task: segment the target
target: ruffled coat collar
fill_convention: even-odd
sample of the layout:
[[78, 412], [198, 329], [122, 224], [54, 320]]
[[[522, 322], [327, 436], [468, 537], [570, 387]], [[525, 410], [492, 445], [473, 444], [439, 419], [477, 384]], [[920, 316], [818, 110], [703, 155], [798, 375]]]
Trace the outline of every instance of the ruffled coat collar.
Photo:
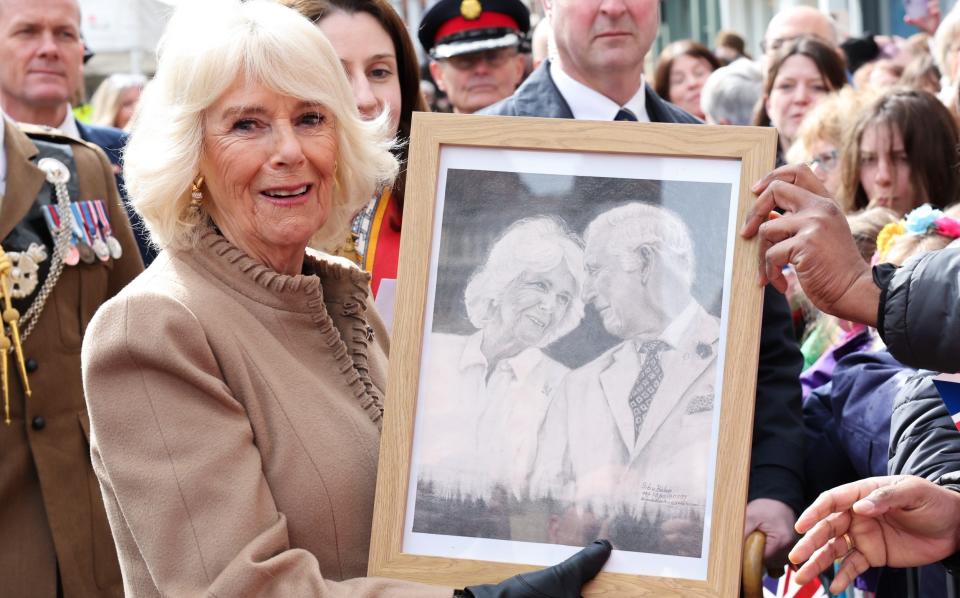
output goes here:
[[279, 273], [251, 257], [215, 231], [209, 230], [202, 234], [197, 251], [184, 252], [183, 257], [196, 262], [221, 283], [249, 299], [274, 309], [308, 314], [337, 362], [339, 371], [346, 379], [361, 407], [378, 428], [382, 428], [383, 392], [373, 384], [369, 374], [369, 349], [374, 340], [373, 329], [366, 318], [370, 275], [355, 268], [317, 258], [308, 253], [304, 261], [304, 273], [293, 276]]

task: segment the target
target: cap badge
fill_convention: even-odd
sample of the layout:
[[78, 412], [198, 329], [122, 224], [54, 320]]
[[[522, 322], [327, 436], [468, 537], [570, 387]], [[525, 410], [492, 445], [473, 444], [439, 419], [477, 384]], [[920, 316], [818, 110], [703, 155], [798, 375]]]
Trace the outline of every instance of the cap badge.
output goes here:
[[482, 6], [479, 0], [464, 0], [461, 2], [460, 9], [461, 15], [468, 20], [475, 20], [480, 16], [483, 10]]

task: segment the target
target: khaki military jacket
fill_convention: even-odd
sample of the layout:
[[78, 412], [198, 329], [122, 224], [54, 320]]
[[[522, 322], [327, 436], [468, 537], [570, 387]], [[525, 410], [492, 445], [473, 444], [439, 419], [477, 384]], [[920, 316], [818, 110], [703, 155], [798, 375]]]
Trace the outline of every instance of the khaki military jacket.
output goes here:
[[[110, 164], [99, 147], [50, 133], [50, 140], [71, 145], [79, 180], [79, 196], [70, 200], [104, 200], [114, 233], [124, 252], [119, 259], [65, 267], [31, 335], [23, 343], [32, 396], [26, 400], [13, 356], [9, 357], [12, 424], [5, 425], [0, 417], [0, 594], [22, 598], [54, 598], [57, 594], [58, 572], [64, 598], [122, 596], [122, 581], [97, 479], [92, 471], [89, 452], [89, 425], [83, 396], [80, 367], [81, 342], [86, 326], [99, 306], [144, 269], [125, 211], [120, 203]], [[36, 165], [37, 148], [15, 125], [3, 119], [7, 174], [6, 192], [0, 204], [0, 235], [6, 250], [9, 234], [27, 216], [46, 179]]]

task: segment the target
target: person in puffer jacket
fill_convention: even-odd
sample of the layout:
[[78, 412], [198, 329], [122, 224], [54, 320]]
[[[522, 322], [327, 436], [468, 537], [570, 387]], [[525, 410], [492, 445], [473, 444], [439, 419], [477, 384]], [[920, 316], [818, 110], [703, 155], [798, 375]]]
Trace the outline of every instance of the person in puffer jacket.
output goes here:
[[960, 372], [960, 244], [956, 241], [945, 249], [924, 254], [909, 260], [900, 269], [890, 265], [878, 265], [874, 271], [874, 278], [880, 289], [876, 326], [891, 353], [900, 361], [914, 367], [943, 372]]

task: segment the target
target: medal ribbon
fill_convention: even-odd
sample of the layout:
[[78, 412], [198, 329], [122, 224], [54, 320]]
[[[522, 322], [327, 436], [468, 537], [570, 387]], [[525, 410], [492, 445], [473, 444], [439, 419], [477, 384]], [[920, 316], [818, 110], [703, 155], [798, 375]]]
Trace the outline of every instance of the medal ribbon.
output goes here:
[[[84, 217], [76, 203], [69, 204], [69, 208], [73, 215], [73, 225], [74, 231], [77, 236], [85, 241], [86, 245], [92, 248], [92, 240], [89, 234]], [[85, 226], [80, 226], [82, 221]]]
[[112, 235], [112, 227], [101, 200], [95, 200], [90, 202], [93, 206], [96, 213], [99, 217], [100, 226], [102, 227], [104, 235], [108, 237]]
[[60, 228], [59, 217], [53, 214], [53, 205], [42, 205], [41, 207], [44, 218], [52, 236], [56, 238]]
[[[54, 238], [56, 240], [62, 228], [61, 220], [58, 207], [59, 206], [51, 204], [43, 206], [43, 211], [49, 227]], [[75, 220], [71, 219], [71, 223], [70, 242], [71, 246], [75, 247], [77, 243], [78, 237], [75, 225]], [[61, 243], [55, 241], [55, 252], [60, 250]], [[64, 249], [64, 254], [68, 251]]]
[[90, 240], [89, 243], [92, 248], [96, 241], [100, 240], [99, 228], [97, 226], [87, 201], [72, 204], [80, 210], [80, 211], [87, 234]]

